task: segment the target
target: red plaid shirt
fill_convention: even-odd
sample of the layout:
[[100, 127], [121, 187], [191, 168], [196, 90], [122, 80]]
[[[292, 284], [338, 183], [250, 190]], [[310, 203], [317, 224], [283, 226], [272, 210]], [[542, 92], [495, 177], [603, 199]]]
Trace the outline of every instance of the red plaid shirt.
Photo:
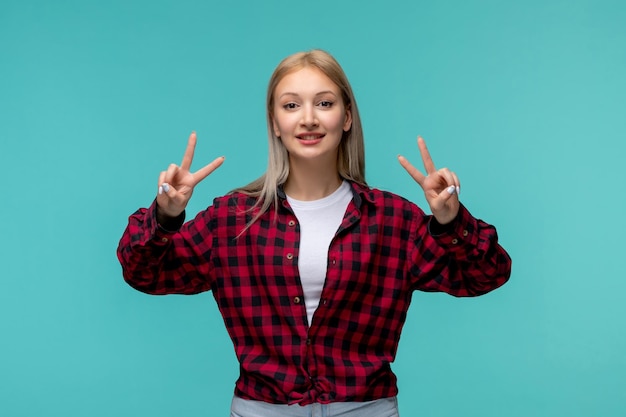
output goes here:
[[[136, 290], [152, 294], [191, 294], [212, 290], [241, 365], [235, 393], [239, 397], [273, 403], [301, 404], [372, 400], [397, 395], [396, 377], [391, 370], [413, 291], [441, 291], [457, 296], [474, 296], [486, 293], [504, 284], [510, 275], [511, 259], [498, 243], [495, 228], [475, 218], [462, 206], [456, 220], [444, 228], [414, 204], [393, 194], [352, 184], [354, 196], [328, 251], [326, 280], [319, 304], [309, 328], [298, 268], [300, 231], [298, 221], [282, 194], [278, 211], [271, 209], [237, 238], [253, 214], [248, 211], [256, 201], [238, 192], [215, 199], [213, 205], [175, 232], [167, 231], [157, 224], [155, 204], [132, 215], [117, 251], [125, 279]], [[432, 235], [430, 228], [439, 228], [444, 233]]]

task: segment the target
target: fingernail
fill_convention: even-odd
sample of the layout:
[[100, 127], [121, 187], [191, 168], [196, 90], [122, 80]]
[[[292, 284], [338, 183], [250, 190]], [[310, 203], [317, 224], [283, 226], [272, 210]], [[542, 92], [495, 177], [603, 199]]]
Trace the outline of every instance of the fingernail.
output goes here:
[[451, 186], [447, 188], [447, 192], [450, 194], [454, 194], [456, 190], [456, 187], [455, 186]]
[[162, 186], [163, 191], [166, 193], [168, 193], [170, 189], [169, 185], [165, 183]]
[[457, 194], [460, 194], [460, 186], [457, 186], [456, 189]]
[[158, 189], [158, 193], [160, 196], [163, 192], [163, 187], [161, 186], [160, 185]]

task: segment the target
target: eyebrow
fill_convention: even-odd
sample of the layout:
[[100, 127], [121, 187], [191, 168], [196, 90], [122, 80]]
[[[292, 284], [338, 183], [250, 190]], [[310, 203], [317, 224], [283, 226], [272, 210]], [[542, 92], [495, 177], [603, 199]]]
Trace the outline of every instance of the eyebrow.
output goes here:
[[[321, 95], [328, 94], [333, 94], [331, 95], [336, 96], [338, 95], [334, 92], [330, 90], [325, 90], [315, 94], [316, 97]], [[281, 98], [284, 96], [294, 96], [299, 97], [299, 94], [292, 92], [285, 92], [278, 97]]]

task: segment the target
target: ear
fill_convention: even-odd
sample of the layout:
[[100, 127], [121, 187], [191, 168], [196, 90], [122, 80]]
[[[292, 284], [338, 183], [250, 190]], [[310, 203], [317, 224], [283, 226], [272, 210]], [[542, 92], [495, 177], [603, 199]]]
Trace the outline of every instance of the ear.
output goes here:
[[280, 138], [280, 130], [274, 118], [272, 116], [272, 124], [275, 136], [278, 138]]
[[346, 132], [350, 130], [352, 124], [352, 120], [351, 109], [349, 105], [346, 109], [345, 118], [343, 129]]

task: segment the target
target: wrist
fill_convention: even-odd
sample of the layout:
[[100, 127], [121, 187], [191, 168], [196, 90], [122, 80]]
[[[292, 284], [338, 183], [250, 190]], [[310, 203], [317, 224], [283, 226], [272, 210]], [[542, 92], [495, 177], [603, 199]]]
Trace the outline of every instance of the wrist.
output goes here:
[[179, 229], [182, 225], [184, 221], [185, 215], [184, 210], [176, 215], [174, 214], [168, 213], [164, 210], [157, 204], [156, 211], [156, 215], [157, 223], [164, 229], [170, 231], [175, 231]]

